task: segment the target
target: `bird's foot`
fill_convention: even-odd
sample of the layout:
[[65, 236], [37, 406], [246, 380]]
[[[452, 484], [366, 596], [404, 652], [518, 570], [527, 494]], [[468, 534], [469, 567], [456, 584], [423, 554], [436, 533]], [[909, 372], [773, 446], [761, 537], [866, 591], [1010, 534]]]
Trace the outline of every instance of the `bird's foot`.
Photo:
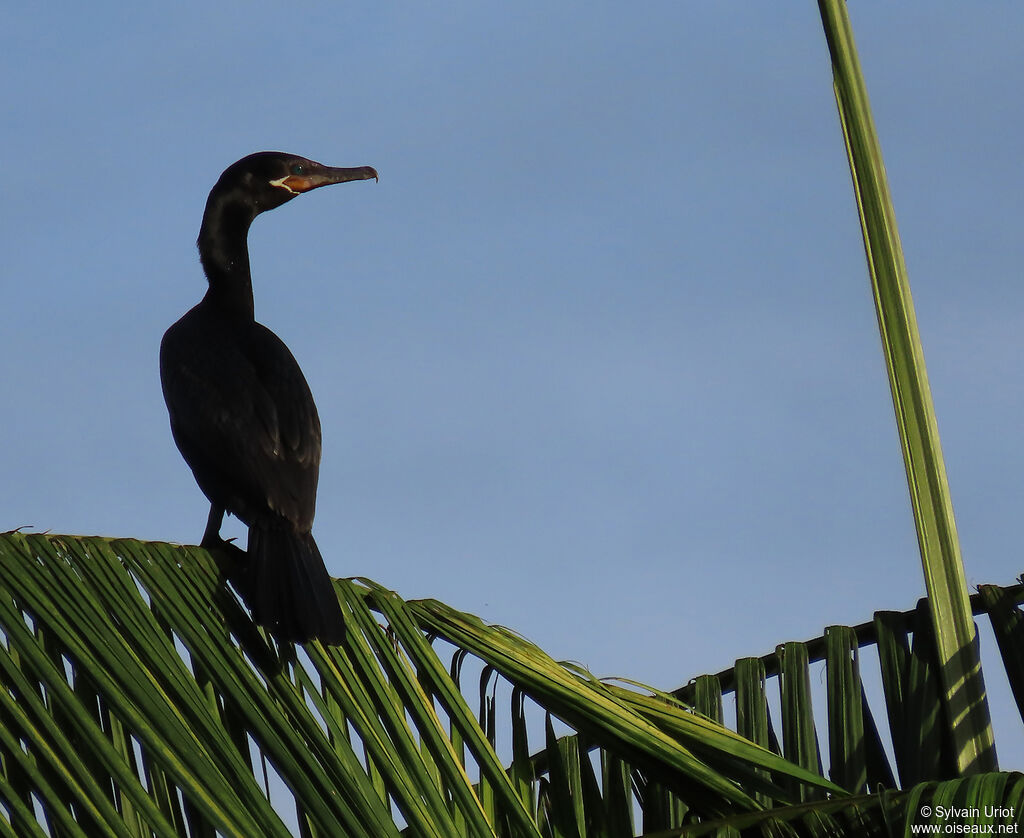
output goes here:
[[224, 540], [218, 536], [210, 538], [204, 536], [200, 546], [209, 551], [218, 563], [223, 574], [245, 597], [248, 591], [248, 574], [249, 564], [247, 552], [234, 544], [235, 538]]

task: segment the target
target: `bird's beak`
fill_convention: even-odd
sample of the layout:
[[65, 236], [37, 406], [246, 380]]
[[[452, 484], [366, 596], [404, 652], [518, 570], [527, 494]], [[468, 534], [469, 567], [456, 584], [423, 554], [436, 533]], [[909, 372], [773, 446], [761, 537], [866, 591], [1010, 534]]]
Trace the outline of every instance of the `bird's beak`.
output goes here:
[[300, 194], [323, 186], [357, 180], [379, 179], [375, 169], [368, 166], [348, 168], [319, 166], [316, 170], [300, 175], [289, 175], [278, 180], [272, 181], [273, 185], [282, 187], [296, 194]]

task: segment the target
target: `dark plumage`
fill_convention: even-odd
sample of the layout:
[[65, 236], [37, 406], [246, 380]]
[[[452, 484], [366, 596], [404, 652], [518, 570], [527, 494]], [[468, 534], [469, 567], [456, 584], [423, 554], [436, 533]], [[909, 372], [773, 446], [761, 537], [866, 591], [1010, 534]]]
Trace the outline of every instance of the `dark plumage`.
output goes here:
[[312, 534], [321, 447], [321, 427], [312, 394], [297, 362], [283, 342], [255, 319], [247, 243], [248, 228], [257, 215], [319, 186], [378, 177], [373, 168], [330, 168], [304, 158], [278, 152], [261, 152], [241, 159], [224, 171], [209, 195], [198, 241], [200, 258], [210, 286], [202, 300], [164, 333], [160, 352], [160, 374], [174, 440], [212, 506], [202, 542], [203, 547], [223, 547], [219, 532], [225, 511], [235, 515], [250, 528], [242, 585], [254, 618], [282, 640], [300, 642], [318, 638], [327, 643], [339, 643], [345, 630], [336, 594]]

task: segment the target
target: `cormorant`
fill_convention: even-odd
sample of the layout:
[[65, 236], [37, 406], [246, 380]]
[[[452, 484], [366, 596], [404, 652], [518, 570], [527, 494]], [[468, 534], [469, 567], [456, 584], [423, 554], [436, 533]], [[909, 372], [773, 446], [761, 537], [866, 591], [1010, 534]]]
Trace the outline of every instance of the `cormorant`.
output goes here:
[[335, 168], [282, 152], [259, 152], [228, 166], [209, 194], [198, 240], [199, 256], [210, 286], [202, 300], [165, 332], [160, 349], [160, 375], [174, 440], [211, 505], [202, 547], [224, 547], [219, 533], [225, 511], [235, 515], [249, 527], [243, 585], [239, 585], [256, 621], [283, 641], [304, 642], [317, 637], [326, 643], [340, 643], [345, 629], [335, 591], [312, 533], [321, 449], [321, 427], [311, 391], [293, 355], [275, 334], [256, 321], [246, 236], [254, 217], [312, 189], [331, 184], [378, 177], [373, 167]]

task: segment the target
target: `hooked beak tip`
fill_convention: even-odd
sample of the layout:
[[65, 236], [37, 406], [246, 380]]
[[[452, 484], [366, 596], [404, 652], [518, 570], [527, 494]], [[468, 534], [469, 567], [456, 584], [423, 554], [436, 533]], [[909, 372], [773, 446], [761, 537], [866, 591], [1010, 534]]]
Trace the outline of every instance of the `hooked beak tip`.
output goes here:
[[322, 167], [318, 170], [308, 174], [296, 175], [290, 175], [271, 182], [275, 186], [281, 187], [294, 194], [299, 194], [325, 186], [352, 181], [373, 179], [379, 181], [378, 173], [372, 166], [350, 168], [328, 167]]

